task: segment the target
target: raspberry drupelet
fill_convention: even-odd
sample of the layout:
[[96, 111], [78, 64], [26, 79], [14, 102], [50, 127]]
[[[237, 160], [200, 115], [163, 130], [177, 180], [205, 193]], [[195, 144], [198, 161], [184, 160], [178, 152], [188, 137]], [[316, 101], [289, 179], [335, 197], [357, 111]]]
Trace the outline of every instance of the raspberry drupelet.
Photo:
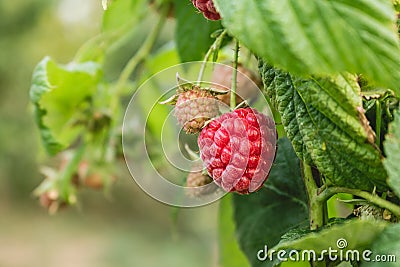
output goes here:
[[247, 194], [258, 190], [266, 180], [275, 157], [277, 136], [274, 122], [272, 118], [265, 115], [252, 108], [240, 108], [232, 112], [226, 113], [210, 122], [207, 126], [202, 129], [198, 139], [198, 143], [202, 160], [209, 174], [215, 181], [219, 185], [226, 191], [237, 192], [243, 194]]

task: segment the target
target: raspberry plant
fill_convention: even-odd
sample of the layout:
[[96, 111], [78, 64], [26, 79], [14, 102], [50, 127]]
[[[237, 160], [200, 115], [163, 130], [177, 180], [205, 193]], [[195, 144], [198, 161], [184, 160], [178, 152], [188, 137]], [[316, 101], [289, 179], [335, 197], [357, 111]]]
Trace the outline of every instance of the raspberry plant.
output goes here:
[[[30, 94], [36, 120], [44, 148], [59, 166], [44, 169], [45, 180], [36, 190], [44, 206], [54, 212], [58, 207], [74, 204], [78, 199], [79, 187], [87, 177], [79, 169], [85, 163], [91, 172], [101, 173], [99, 187], [108, 188], [117, 175], [113, 168], [121, 156], [121, 126], [124, 99], [134, 91], [143, 80], [162, 69], [178, 63], [200, 60], [224, 62], [224, 52], [234, 46], [233, 66], [236, 71], [239, 65], [259, 72], [263, 82], [263, 93], [273, 109], [278, 131], [277, 153], [269, 173], [250, 179], [247, 165], [242, 176], [225, 178], [241, 181], [235, 190], [249, 195], [230, 193], [220, 201], [220, 266], [382, 266], [380, 262], [357, 261], [339, 262], [323, 257], [321, 261], [301, 262], [260, 261], [256, 253], [266, 245], [275, 250], [313, 250], [319, 255], [323, 249], [337, 248], [336, 240], [347, 239], [347, 249], [362, 250], [369, 247], [376, 254], [395, 255], [400, 262], [400, 228], [397, 222], [400, 215], [400, 113], [399, 108], [400, 86], [400, 56], [398, 18], [400, 11], [398, 1], [324, 0], [284, 1], [256, 0], [215, 0], [211, 1], [167, 0], [150, 1], [142, 0], [103, 0], [104, 12], [102, 32], [82, 46], [73, 60], [64, 66], [46, 56], [34, 70]], [[117, 78], [107, 75], [107, 65], [115, 50], [125, 45], [130, 36], [137, 34], [149, 15], [157, 19], [144, 41], [125, 62]], [[222, 119], [238, 113], [239, 108], [208, 123], [201, 121], [197, 128], [204, 127], [199, 139], [200, 149], [213, 144], [202, 141]], [[216, 167], [230, 167], [210, 164], [214, 161], [203, 151], [202, 156], [209, 173], [216, 181], [221, 173]], [[337, 198], [355, 211], [339, 216], [331, 200]], [[160, 39], [164, 24], [176, 26], [173, 40]], [[236, 72], [232, 72], [230, 103], [232, 110], [236, 105]], [[157, 137], [160, 131], [159, 121], [150, 121], [151, 134]], [[159, 143], [148, 149], [151, 155], [157, 158]], [[259, 127], [269, 128], [270, 122], [261, 119]], [[166, 114], [167, 107], [159, 105], [159, 114]], [[222, 149], [220, 159], [228, 141], [214, 149]], [[166, 18], [172, 16], [175, 23], [166, 23]], [[272, 163], [273, 155], [268, 155], [267, 164]], [[207, 177], [205, 173], [197, 172], [198, 177]], [[257, 161], [266, 161], [258, 153]], [[253, 189], [249, 183], [255, 179], [256, 183]], [[386, 266], [399, 266], [393, 261]], [[157, 94], [156, 88], [148, 95]], [[213, 113], [207, 119], [218, 115]], [[204, 69], [199, 74], [200, 81]]]

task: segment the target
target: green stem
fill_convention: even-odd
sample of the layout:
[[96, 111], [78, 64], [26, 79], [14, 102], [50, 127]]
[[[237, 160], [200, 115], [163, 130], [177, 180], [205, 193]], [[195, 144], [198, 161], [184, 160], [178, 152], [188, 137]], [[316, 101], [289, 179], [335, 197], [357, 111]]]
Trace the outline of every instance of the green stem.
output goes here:
[[84, 57], [88, 52], [88, 51], [92, 50], [94, 46], [101, 47], [105, 46], [103, 45], [105, 44], [101, 42], [107, 38], [103, 35], [105, 34], [100, 34], [90, 39], [81, 46], [76, 53], [74, 58], [73, 61], [76, 62], [80, 62], [84, 61]]
[[214, 51], [214, 46], [213, 44], [207, 52], [203, 60], [199, 73], [197, 80], [197, 85], [200, 86], [202, 80], [204, 75], [205, 67], [206, 69], [206, 64], [208, 61], [211, 55]]
[[85, 149], [85, 145], [83, 143], [74, 153], [73, 157], [71, 159], [67, 164], [63, 170], [60, 175], [61, 191], [61, 197], [68, 203], [69, 203], [73, 204], [74, 200], [70, 199], [70, 197], [71, 181], [80, 163], [84, 153]]
[[[139, 64], [146, 59], [146, 58], [151, 51], [158, 36], [162, 29], [169, 9], [168, 5], [165, 5], [162, 10], [162, 12], [157, 23], [144, 42], [133, 57], [128, 61], [121, 73], [113, 89], [113, 96], [110, 102], [110, 107], [111, 113], [117, 116], [120, 98], [123, 92], [124, 87], [128, 81], [130, 76]], [[114, 127], [110, 127], [111, 130]]]
[[381, 103], [379, 99], [376, 102], [376, 144], [378, 148], [380, 147], [381, 135], [381, 124], [382, 116]]
[[201, 66], [197, 80], [197, 85], [199, 85], [200, 86], [204, 73], [207, 63], [212, 54], [216, 52], [219, 48], [221, 45], [224, 38], [227, 33], [227, 32], [225, 29], [215, 40], [213, 44], [212, 44], [204, 57], [203, 62]]
[[311, 166], [303, 162], [302, 163], [302, 174], [308, 197], [309, 201], [309, 209], [310, 229], [315, 230], [323, 226], [324, 217], [323, 206], [317, 198], [318, 194], [318, 188], [313, 177], [312, 172]]
[[368, 192], [357, 189], [353, 189], [342, 187], [330, 187], [320, 193], [317, 198], [319, 202], [324, 202], [334, 195], [340, 193], [346, 193], [363, 198], [371, 203], [372, 203], [382, 208], [384, 208], [392, 212], [395, 216], [400, 217], [400, 206], [397, 205], [393, 203], [382, 198], [375, 194], [372, 194]]
[[237, 80], [237, 71], [238, 67], [239, 49], [239, 42], [240, 41], [236, 40], [235, 45], [234, 55], [233, 68], [234, 68], [232, 76], [232, 82], [230, 94], [230, 108], [233, 110], [236, 106], [236, 98]]
[[[316, 230], [324, 225], [324, 203], [319, 202], [317, 198], [318, 194], [318, 187], [314, 179], [311, 166], [303, 162], [301, 162], [302, 171], [302, 175], [306, 189], [309, 201], [309, 210], [310, 230]], [[314, 261], [316, 262], [311, 262], [311, 266], [316, 267], [326, 267], [326, 261]]]
[[146, 59], [146, 58], [151, 51], [157, 38], [163, 27], [166, 17], [168, 11], [168, 7], [164, 7], [162, 12], [156, 25], [150, 33], [145, 41], [136, 53], [128, 62], [122, 71], [116, 84], [115, 91], [115, 95], [120, 95], [123, 88], [129, 79], [129, 78], [132, 73], [141, 62]]

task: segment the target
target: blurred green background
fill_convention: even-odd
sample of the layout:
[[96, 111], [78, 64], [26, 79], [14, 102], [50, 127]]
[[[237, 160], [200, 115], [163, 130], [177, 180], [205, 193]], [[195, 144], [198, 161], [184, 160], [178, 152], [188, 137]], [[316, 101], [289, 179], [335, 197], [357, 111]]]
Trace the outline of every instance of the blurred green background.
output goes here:
[[[152, 199], [139, 189], [128, 173], [125, 165], [121, 164], [121, 173], [113, 187], [109, 196], [85, 188], [79, 193], [80, 205], [62, 210], [53, 216], [49, 216], [32, 194], [32, 190], [43, 180], [38, 167], [44, 160], [37, 129], [34, 123], [28, 95], [33, 67], [47, 54], [61, 63], [69, 62], [82, 44], [100, 31], [101, 17], [103, 12], [100, 0], [16, 0], [12, 1], [0, 0], [0, 202], [0, 267], [41, 266], [79, 267], [126, 266], [194, 266], [218, 266], [216, 229], [217, 225], [217, 203], [201, 208], [176, 210]], [[111, 76], [119, 71], [120, 62], [129, 57], [120, 52], [115, 57], [116, 64], [109, 64], [109, 72]], [[141, 43], [127, 43], [125, 53], [129, 54]], [[167, 28], [166, 35], [173, 34], [172, 26], [169, 34]], [[147, 29], [143, 29], [142, 36], [146, 34]]]

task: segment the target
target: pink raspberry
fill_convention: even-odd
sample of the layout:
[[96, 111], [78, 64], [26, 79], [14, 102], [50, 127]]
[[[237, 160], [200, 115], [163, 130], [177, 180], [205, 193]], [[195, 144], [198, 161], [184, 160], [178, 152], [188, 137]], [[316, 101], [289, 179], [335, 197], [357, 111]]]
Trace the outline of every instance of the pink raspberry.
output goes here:
[[204, 17], [210, 20], [219, 20], [221, 19], [220, 15], [216, 10], [214, 4], [212, 0], [192, 0], [193, 5], [200, 11], [203, 13]]
[[277, 135], [275, 125], [273, 119], [251, 108], [241, 108], [229, 113], [226, 113], [210, 122], [207, 126], [202, 129], [198, 139], [198, 143], [202, 160], [209, 174], [215, 181], [220, 186], [226, 191], [237, 192], [242, 194], [246, 194], [258, 190], [266, 180], [275, 157]]

